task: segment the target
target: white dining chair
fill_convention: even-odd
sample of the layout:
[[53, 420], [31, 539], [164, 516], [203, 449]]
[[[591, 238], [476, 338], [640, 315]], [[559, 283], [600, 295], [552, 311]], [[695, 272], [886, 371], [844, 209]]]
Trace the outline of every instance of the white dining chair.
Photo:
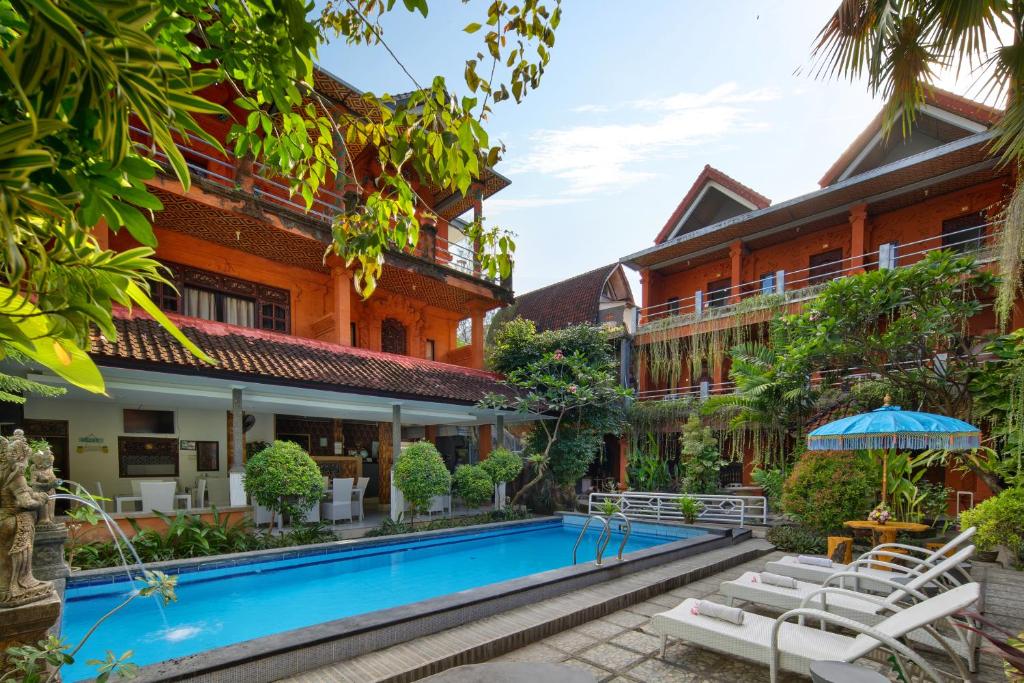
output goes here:
[[140, 492], [142, 500], [142, 512], [157, 511], [169, 514], [173, 514], [174, 510], [175, 490], [175, 486], [174, 482], [140, 482]]
[[273, 518], [279, 531], [283, 528], [283, 516], [275, 513], [269, 509], [254, 502], [253, 509], [254, 525], [259, 526], [269, 524]]
[[194, 492], [195, 494], [195, 500], [194, 504], [196, 508], [204, 508], [206, 505], [206, 492], [207, 480], [204, 478], [200, 478], [197, 482]]
[[323, 475], [323, 484], [325, 492], [329, 490], [331, 486], [330, 481], [330, 477], [327, 475]]
[[321, 518], [333, 521], [344, 520], [352, 521], [353, 493], [353, 478], [334, 478], [330, 498], [321, 504], [320, 508]]
[[357, 516], [361, 522], [364, 518], [364, 510], [363, 503], [367, 486], [369, 481], [369, 477], [360, 477], [356, 485], [353, 490], [352, 499], [352, 508], [353, 516]]
[[320, 501], [317, 501], [318, 504], [314, 505], [302, 515], [301, 520], [302, 523], [309, 524], [317, 523], [321, 521]]
[[130, 482], [132, 492], [132, 496], [138, 497], [141, 496], [141, 490], [140, 486], [142, 482], [141, 480], [133, 479]]

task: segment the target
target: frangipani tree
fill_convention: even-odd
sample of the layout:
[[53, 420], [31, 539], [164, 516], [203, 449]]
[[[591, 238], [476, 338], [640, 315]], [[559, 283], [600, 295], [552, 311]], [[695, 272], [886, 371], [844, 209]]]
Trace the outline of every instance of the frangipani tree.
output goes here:
[[[141, 306], [194, 354], [209, 361], [149, 300], [150, 286], [167, 281], [154, 255], [157, 242], [151, 224], [162, 203], [146, 187], [162, 162], [187, 191], [190, 185], [189, 166], [175, 142], [191, 134], [216, 151], [223, 145], [198, 124], [199, 115], [224, 117], [231, 125], [226, 144], [237, 156], [262, 163], [266, 173], [289, 180], [292, 192], [310, 205], [321, 186], [351, 187], [356, 201], [338, 209], [329, 249], [352, 267], [357, 289], [366, 297], [373, 292], [387, 249], [416, 247], [418, 236], [421, 186], [468, 194], [484, 168], [498, 162], [503, 149], [491, 141], [483, 125], [496, 102], [524, 97], [541, 82], [561, 15], [559, 3], [489, 1], [480, 7], [480, 20], [461, 29], [480, 36], [480, 49], [466, 60], [461, 97], [444, 78], [410, 79], [408, 96], [363, 93], [357, 106], [343, 107], [317, 91], [314, 65], [319, 48], [330, 39], [376, 46], [387, 59], [397, 59], [386, 41], [380, 19], [398, 8], [427, 17], [428, 0], [349, 0], [326, 3], [319, 12], [307, 1], [207, 0], [0, 0], [0, 335], [0, 354], [41, 364], [74, 385], [102, 393], [104, 380], [87, 354], [91, 327], [114, 339], [112, 305]], [[507, 233], [475, 223], [466, 232], [481, 248], [477, 256], [488, 275], [508, 275], [515, 246]], [[129, 233], [141, 246], [118, 253], [102, 247], [94, 233], [101, 226]], [[366, 185], [356, 175], [350, 147], [365, 146], [380, 170], [375, 184]], [[0, 382], [0, 400], [43, 387], [7, 377]], [[129, 133], [136, 125], [153, 139], [147, 146], [135, 145]], [[218, 98], [226, 90], [233, 95], [232, 110]]]

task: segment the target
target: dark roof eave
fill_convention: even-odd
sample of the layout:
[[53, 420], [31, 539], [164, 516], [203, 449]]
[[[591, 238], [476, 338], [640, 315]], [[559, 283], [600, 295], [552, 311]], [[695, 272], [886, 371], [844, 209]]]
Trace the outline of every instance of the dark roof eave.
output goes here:
[[[783, 215], [794, 207], [839, 193], [852, 187], [914, 166], [923, 162], [941, 157], [989, 141], [993, 135], [990, 130], [963, 138], [852, 177], [828, 186], [771, 206], [746, 213], [679, 236], [660, 244], [635, 252], [620, 259], [620, 263], [635, 270], [655, 266], [657, 262], [647, 262], [650, 257], [685, 243], [755, 219], [776, 214]], [[673, 254], [674, 259], [680, 254]]]

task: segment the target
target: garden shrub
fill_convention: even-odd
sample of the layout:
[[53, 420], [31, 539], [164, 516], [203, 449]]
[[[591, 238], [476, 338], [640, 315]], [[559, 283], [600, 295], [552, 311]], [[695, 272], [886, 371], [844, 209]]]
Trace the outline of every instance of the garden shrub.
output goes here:
[[776, 526], [769, 529], [766, 536], [768, 541], [782, 551], [800, 554], [824, 554], [827, 550], [827, 539], [820, 534], [810, 529], [799, 526]]
[[457, 466], [452, 481], [453, 488], [468, 508], [477, 508], [492, 500], [494, 491], [494, 482], [486, 469], [482, 465], [463, 465]]
[[764, 496], [773, 510], [778, 510], [782, 501], [783, 490], [786, 478], [783, 470], [779, 468], [763, 469], [759, 467], [752, 470], [751, 477], [754, 483], [761, 488]]
[[785, 483], [782, 502], [784, 511], [815, 531], [825, 534], [841, 529], [844, 521], [864, 518], [873, 507], [877, 486], [874, 465], [865, 454], [842, 451], [808, 451], [803, 454]]
[[425, 512], [429, 506], [430, 499], [435, 496], [445, 495], [451, 490], [451, 475], [447, 468], [441, 455], [431, 442], [422, 441], [410, 445], [403, 450], [394, 468], [394, 483], [412, 508], [413, 522], [416, 515]]
[[498, 522], [521, 520], [528, 518], [530, 514], [526, 507], [521, 505], [507, 506], [501, 510], [486, 512], [481, 514], [461, 517], [436, 519], [415, 527], [401, 519], [397, 521], [386, 518], [382, 521], [381, 525], [366, 532], [365, 537], [378, 537], [409, 533], [461, 527]]
[[960, 516], [960, 528], [975, 526], [979, 529], [973, 541], [980, 551], [994, 550], [999, 546], [1005, 546], [1018, 558], [1024, 550], [1024, 487], [1014, 487], [1005, 490], [996, 496], [982, 502], [972, 509], [962, 512]]
[[681, 481], [681, 490], [692, 493], [702, 494], [713, 494], [720, 488], [719, 469], [727, 462], [721, 458], [717, 439], [713, 436], [710, 428], [703, 425], [699, 417], [692, 413], [683, 427], [680, 439], [681, 453], [679, 464], [679, 477]]
[[297, 518], [318, 504], [324, 493], [323, 477], [318, 466], [305, 450], [293, 442], [277, 440], [248, 459], [245, 466], [244, 487], [249, 496], [258, 504], [271, 510], [275, 513]]
[[490, 476], [494, 484], [513, 481], [519, 475], [523, 468], [523, 459], [518, 455], [504, 448], [497, 448], [491, 452], [487, 459], [482, 461], [480, 465]]

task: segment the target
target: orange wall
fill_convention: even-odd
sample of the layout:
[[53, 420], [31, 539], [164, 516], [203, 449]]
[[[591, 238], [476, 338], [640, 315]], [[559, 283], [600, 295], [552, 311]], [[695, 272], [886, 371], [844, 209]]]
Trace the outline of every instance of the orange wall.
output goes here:
[[[291, 296], [291, 329], [294, 336], [337, 342], [333, 327], [325, 331], [322, 321], [333, 312], [334, 287], [329, 274], [265, 259], [240, 250], [234, 250], [171, 230], [159, 228], [159, 219], [155, 231], [158, 240], [157, 258], [287, 290]], [[380, 323], [386, 317], [394, 317], [407, 327], [407, 354], [416, 357], [426, 357], [426, 339], [435, 340], [435, 360], [448, 361], [449, 352], [455, 347], [455, 332], [461, 315], [411, 298], [399, 296], [379, 289], [369, 300], [364, 301], [352, 290], [350, 294], [351, 321], [356, 323], [358, 347], [380, 350]], [[110, 236], [110, 247], [119, 250], [137, 246], [125, 230]], [[456, 354], [451, 361], [464, 365], [470, 365], [469, 359]], [[347, 329], [342, 340], [347, 343], [349, 338]]]

